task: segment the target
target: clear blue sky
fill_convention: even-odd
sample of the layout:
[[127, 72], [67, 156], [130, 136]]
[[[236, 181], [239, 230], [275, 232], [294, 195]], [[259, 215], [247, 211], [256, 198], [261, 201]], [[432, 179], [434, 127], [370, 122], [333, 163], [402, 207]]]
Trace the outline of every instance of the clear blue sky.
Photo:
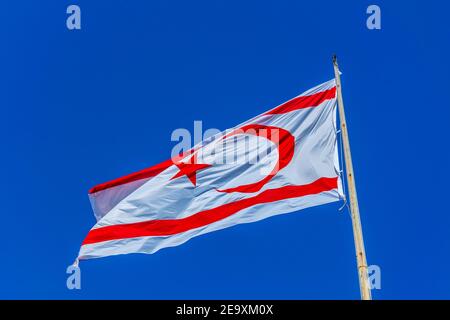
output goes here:
[[[166, 160], [174, 144], [169, 137], [175, 128], [193, 128], [193, 120], [202, 120], [206, 128], [229, 128], [333, 77], [331, 54], [339, 55], [368, 261], [382, 268], [382, 289], [373, 293], [376, 299], [417, 298], [450, 298], [450, 213], [448, 206], [450, 106], [448, 96], [450, 88], [449, 1], [373, 1], [382, 8], [382, 31], [370, 31], [365, 27], [367, 1], [70, 1], [17, 1], [4, 2], [0, 15], [0, 54], [1, 158], [1, 219], [0, 298], [59, 298], [76, 299], [113, 298], [185, 299], [208, 298], [359, 299], [359, 294], [349, 213], [338, 213], [339, 202], [240, 226], [198, 237], [181, 246], [160, 251], [153, 255], [124, 255], [82, 262], [82, 291], [66, 290], [66, 267], [73, 262], [82, 240], [95, 221], [87, 196], [88, 189], [94, 185]], [[67, 5], [79, 4], [82, 12], [82, 31], [68, 31], [65, 25]]]

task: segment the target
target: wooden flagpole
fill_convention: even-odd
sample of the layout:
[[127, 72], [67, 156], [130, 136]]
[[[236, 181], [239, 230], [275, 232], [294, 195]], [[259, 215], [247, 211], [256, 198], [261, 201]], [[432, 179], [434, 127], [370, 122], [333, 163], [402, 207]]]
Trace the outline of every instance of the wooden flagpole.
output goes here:
[[344, 154], [348, 189], [352, 223], [355, 246], [358, 272], [361, 296], [361, 300], [371, 300], [371, 292], [368, 280], [368, 269], [365, 251], [361, 224], [354, 175], [349, 140], [344, 108], [339, 68], [336, 55], [333, 56], [333, 61], [336, 83], [338, 107], [339, 113], [341, 130]]

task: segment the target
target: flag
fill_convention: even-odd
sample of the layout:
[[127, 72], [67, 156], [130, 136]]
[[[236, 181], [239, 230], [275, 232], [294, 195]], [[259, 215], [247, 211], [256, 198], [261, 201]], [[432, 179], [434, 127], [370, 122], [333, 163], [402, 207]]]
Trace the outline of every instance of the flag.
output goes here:
[[292, 99], [235, 127], [206, 139], [186, 152], [150, 168], [96, 186], [89, 191], [89, 196], [97, 222], [84, 239], [77, 259], [88, 259], [120, 254], [137, 253], [154, 253], [160, 249], [179, 245], [196, 236], [240, 224], [254, 222], [272, 216], [296, 211], [310, 207], [337, 201], [343, 198], [337, 148], [336, 109], [336, 85], [334, 79], [311, 89]]

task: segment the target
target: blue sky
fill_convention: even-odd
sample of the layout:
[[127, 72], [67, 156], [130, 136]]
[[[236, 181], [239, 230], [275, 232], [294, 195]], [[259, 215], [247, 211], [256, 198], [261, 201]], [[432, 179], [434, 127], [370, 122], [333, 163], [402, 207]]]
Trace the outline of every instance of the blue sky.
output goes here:
[[[72, 262], [87, 231], [95, 222], [86, 193], [91, 186], [166, 160], [174, 144], [169, 137], [175, 128], [193, 129], [193, 120], [202, 120], [205, 128], [229, 128], [333, 77], [331, 55], [336, 52], [339, 57], [368, 262], [382, 267], [382, 289], [372, 293], [375, 299], [450, 299], [450, 217], [448, 207], [450, 105], [447, 98], [450, 86], [449, 1], [282, 1], [47, 1], [20, 1], [4, 3], [0, 14], [0, 33], [2, 38], [0, 89], [2, 154], [0, 161], [2, 172], [2, 218], [0, 274], [0, 298], [113, 299], [212, 299], [216, 298], [259, 299], [359, 299], [351, 223], [348, 213], [338, 212], [339, 202], [236, 227], [198, 237], [179, 247], [165, 249], [153, 255], [125, 255], [82, 262], [82, 290], [69, 291], [66, 287], [66, 267]], [[372, 32], [366, 28], [366, 7], [377, 3], [382, 9], [382, 30]], [[65, 25], [67, 5], [78, 4], [82, 12], [82, 30], [70, 32]]]

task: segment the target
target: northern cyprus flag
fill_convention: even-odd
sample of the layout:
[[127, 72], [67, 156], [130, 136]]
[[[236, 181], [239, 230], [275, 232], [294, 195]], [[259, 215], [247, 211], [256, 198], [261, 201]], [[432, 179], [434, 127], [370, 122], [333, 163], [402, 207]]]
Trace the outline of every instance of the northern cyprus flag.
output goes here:
[[87, 259], [127, 253], [154, 253], [160, 249], [179, 245], [196, 236], [240, 224], [258, 221], [270, 217], [336, 201], [343, 198], [339, 175], [340, 169], [338, 159], [336, 129], [336, 81], [330, 80], [240, 125], [209, 138], [183, 154], [150, 168], [96, 186], [88, 192], [97, 222], [84, 239], [77, 259]]

